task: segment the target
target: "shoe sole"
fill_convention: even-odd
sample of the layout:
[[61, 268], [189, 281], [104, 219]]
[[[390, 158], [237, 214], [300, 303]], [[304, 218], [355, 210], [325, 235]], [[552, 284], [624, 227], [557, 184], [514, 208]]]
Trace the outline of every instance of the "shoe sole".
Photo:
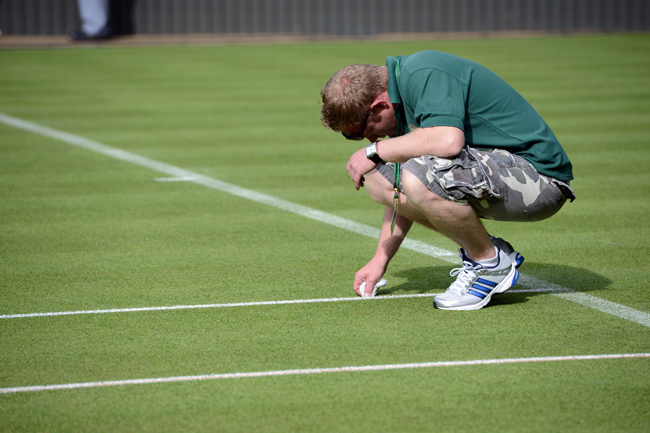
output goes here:
[[484, 298], [479, 302], [475, 304], [458, 306], [459, 307], [450, 307], [438, 306], [435, 301], [433, 302], [434, 308], [444, 310], [455, 310], [464, 311], [481, 309], [490, 302], [492, 296], [496, 294], [500, 294], [505, 292], [515, 285], [519, 277], [519, 273], [516, 267], [513, 266], [507, 277], [492, 291]]

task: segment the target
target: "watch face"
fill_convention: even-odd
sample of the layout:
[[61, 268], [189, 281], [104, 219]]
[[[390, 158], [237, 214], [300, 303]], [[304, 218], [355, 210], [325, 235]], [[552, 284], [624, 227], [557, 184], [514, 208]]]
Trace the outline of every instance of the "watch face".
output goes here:
[[377, 148], [376, 143], [372, 143], [366, 147], [366, 157], [375, 163], [378, 164], [383, 162], [381, 158], [379, 156], [377, 152]]

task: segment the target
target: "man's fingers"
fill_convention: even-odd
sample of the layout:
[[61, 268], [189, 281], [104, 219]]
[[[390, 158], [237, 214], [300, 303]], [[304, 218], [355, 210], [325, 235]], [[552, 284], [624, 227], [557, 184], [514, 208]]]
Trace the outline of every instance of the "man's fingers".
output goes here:
[[376, 283], [377, 281], [373, 279], [369, 279], [365, 282], [363, 282], [359, 288], [359, 293], [361, 297], [371, 297]]
[[376, 293], [377, 289], [381, 287], [386, 286], [387, 282], [385, 279], [381, 279], [376, 282], [371, 286], [369, 285], [371, 281], [360, 283], [358, 294], [362, 297], [373, 297]]
[[363, 282], [359, 288], [359, 295], [362, 297], [372, 297], [372, 296], [374, 289], [374, 285], [370, 285], [365, 282]]
[[365, 281], [363, 281], [363, 277], [355, 276], [355, 282], [354, 280], [353, 290], [358, 294], [363, 297], [361, 289], [362, 285], [365, 285]]
[[372, 170], [372, 166], [374, 163], [365, 157], [365, 147], [351, 156], [346, 166], [349, 177], [353, 180], [356, 190], [358, 190], [364, 186], [364, 182], [365, 180], [364, 175], [368, 172]]
[[368, 277], [364, 275], [363, 276], [359, 276], [355, 278], [354, 289], [361, 297], [364, 297], [364, 293], [365, 293], [367, 289], [371, 294], [372, 292], [372, 287], [375, 287], [374, 286], [370, 286], [367, 284], [373, 282], [369, 279], [364, 281], [364, 279]]

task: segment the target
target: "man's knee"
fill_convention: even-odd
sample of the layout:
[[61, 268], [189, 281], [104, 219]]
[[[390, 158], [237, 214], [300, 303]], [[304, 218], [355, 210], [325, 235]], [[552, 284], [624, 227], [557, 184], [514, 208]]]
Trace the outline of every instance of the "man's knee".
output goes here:
[[392, 205], [393, 187], [379, 172], [374, 171], [365, 175], [364, 187], [371, 198], [375, 202], [389, 206]]
[[404, 193], [408, 198], [410, 202], [417, 206], [429, 201], [436, 200], [442, 200], [442, 198], [437, 195], [424, 185], [418, 177], [411, 173], [403, 169], [402, 178], [402, 189]]

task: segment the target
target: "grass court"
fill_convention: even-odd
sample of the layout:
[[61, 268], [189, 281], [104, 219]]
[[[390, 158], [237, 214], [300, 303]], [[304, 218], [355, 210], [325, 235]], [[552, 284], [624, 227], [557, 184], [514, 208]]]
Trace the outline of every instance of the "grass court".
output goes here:
[[[0, 432], [176, 432], [180, 431], [269, 432], [549, 432], [647, 432], [650, 427], [650, 223], [650, 33], [507, 39], [337, 42], [255, 45], [101, 47], [65, 49], [4, 49], [0, 55]], [[384, 64], [387, 55], [411, 54], [424, 48], [450, 52], [484, 64], [521, 92], [550, 124], [574, 164], [576, 199], [550, 220], [534, 223], [485, 222], [490, 234], [506, 238], [525, 256], [520, 283], [479, 311], [455, 312], [434, 310], [431, 297], [451, 284], [457, 246], [438, 234], [413, 226], [409, 247], [400, 249], [384, 277], [389, 281], [376, 299], [362, 300], [352, 291], [353, 274], [373, 256], [382, 211], [363, 191], [355, 192], [344, 165], [358, 147], [319, 125], [319, 91], [335, 70], [352, 63]]]

